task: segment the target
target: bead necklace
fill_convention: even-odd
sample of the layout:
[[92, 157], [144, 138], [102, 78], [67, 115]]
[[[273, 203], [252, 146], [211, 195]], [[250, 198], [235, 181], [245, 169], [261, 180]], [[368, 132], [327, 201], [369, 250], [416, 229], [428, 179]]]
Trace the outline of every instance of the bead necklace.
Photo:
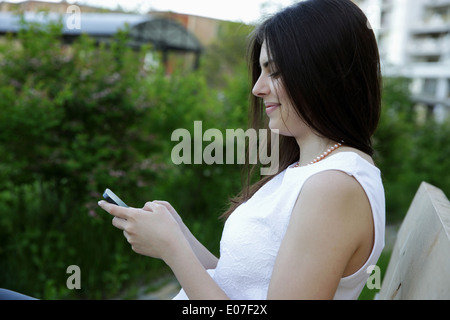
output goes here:
[[[324, 159], [330, 154], [337, 149], [342, 146], [342, 143], [338, 143], [336, 144], [320, 155], [312, 161], [305, 165], [306, 166], [308, 166], [318, 162]], [[296, 162], [298, 163], [293, 167], [295, 168], [300, 167], [300, 162]]]

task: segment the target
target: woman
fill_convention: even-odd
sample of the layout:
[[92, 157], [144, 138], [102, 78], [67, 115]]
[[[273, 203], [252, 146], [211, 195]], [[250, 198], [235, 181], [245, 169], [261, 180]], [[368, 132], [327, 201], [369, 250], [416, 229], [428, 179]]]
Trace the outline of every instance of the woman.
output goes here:
[[143, 209], [125, 209], [100, 201], [100, 206], [114, 216], [113, 225], [122, 230], [135, 251], [141, 254], [163, 259], [171, 268], [183, 288], [177, 298], [208, 299], [357, 299], [368, 278], [367, 269], [376, 263], [384, 245], [384, 192], [379, 170], [373, 165], [371, 138], [377, 126], [380, 113], [380, 66], [377, 45], [373, 32], [367, 25], [367, 19], [360, 9], [349, 0], [308, 0], [289, 7], [267, 20], [254, 32], [250, 48], [250, 64], [253, 80], [253, 96], [252, 109], [255, 128], [263, 117], [269, 129], [280, 133], [280, 172], [245, 188], [241, 194], [233, 200], [229, 210], [223, 215], [227, 218], [222, 237], [219, 259], [210, 253], [188, 230], [177, 213], [169, 203], [160, 201], [148, 202]]

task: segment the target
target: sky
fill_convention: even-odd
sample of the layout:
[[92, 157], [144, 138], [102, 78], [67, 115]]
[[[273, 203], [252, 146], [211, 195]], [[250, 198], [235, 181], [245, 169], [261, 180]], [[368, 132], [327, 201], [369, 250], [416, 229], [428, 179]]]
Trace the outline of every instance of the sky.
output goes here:
[[[196, 15], [224, 20], [249, 23], [258, 22], [266, 15], [277, 11], [297, 1], [293, 0], [112, 0], [67, 0], [68, 3], [73, 4], [79, 3], [115, 9], [119, 5], [126, 10], [136, 10], [142, 13], [145, 13], [151, 10], [166, 11]], [[21, 2], [24, 0], [5, 0], [9, 2]], [[43, 0], [51, 2], [60, 2], [60, 0]]]

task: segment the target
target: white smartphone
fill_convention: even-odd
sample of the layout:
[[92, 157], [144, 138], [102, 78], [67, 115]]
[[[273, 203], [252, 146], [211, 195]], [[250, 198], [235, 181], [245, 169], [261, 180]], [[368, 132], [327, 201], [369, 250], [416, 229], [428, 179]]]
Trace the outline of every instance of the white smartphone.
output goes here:
[[106, 189], [103, 194], [103, 196], [107, 202], [120, 206], [128, 208], [128, 205], [127, 205], [116, 195], [110, 189]]

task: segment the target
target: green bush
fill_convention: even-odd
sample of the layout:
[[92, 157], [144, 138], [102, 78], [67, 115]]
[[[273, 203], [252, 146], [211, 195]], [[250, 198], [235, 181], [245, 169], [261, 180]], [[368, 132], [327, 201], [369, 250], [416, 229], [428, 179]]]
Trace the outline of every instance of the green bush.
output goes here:
[[450, 152], [450, 129], [449, 120], [442, 122], [437, 122], [431, 117], [424, 122], [419, 122], [413, 108], [414, 104], [409, 97], [409, 81], [401, 78], [384, 78], [383, 107], [380, 124], [374, 138], [376, 152], [375, 159], [381, 171], [385, 187], [387, 214], [388, 222], [400, 222], [405, 215], [414, 196], [422, 181], [426, 181], [440, 188], [448, 195], [450, 191], [450, 162], [446, 160]]
[[[61, 44], [61, 28], [57, 26], [44, 27], [29, 25], [15, 37], [9, 36], [1, 43], [0, 54], [3, 72], [0, 76], [0, 154], [0, 236], [1, 240], [0, 257], [0, 286], [27, 293], [42, 298], [98, 298], [115, 296], [128, 283], [133, 283], [142, 278], [149, 280], [165, 270], [160, 261], [139, 256], [133, 253], [119, 231], [110, 226], [111, 218], [95, 205], [106, 187], [112, 188], [130, 205], [141, 206], [148, 200], [162, 199], [171, 201], [184, 216], [187, 224], [194, 224], [194, 218], [209, 216], [212, 222], [207, 225], [220, 231], [221, 223], [217, 218], [225, 201], [209, 199], [226, 199], [235, 184], [226, 182], [217, 188], [217, 180], [232, 181], [231, 168], [214, 168], [204, 165], [175, 167], [170, 158], [172, 146], [171, 133], [177, 128], [192, 128], [194, 120], [203, 120], [205, 129], [219, 125], [215, 121], [222, 118], [216, 94], [209, 91], [203, 76], [196, 72], [166, 76], [163, 69], [146, 71], [143, 61], [148, 48], [136, 52], [126, 46], [126, 33], [120, 33], [110, 45], [96, 45], [92, 39], [83, 36], [69, 47]], [[66, 268], [73, 264], [80, 266], [82, 273], [82, 289], [71, 291], [66, 288]], [[206, 242], [214, 242], [217, 250], [219, 231], [208, 230]], [[234, 177], [239, 177], [239, 172], [235, 170]]]

